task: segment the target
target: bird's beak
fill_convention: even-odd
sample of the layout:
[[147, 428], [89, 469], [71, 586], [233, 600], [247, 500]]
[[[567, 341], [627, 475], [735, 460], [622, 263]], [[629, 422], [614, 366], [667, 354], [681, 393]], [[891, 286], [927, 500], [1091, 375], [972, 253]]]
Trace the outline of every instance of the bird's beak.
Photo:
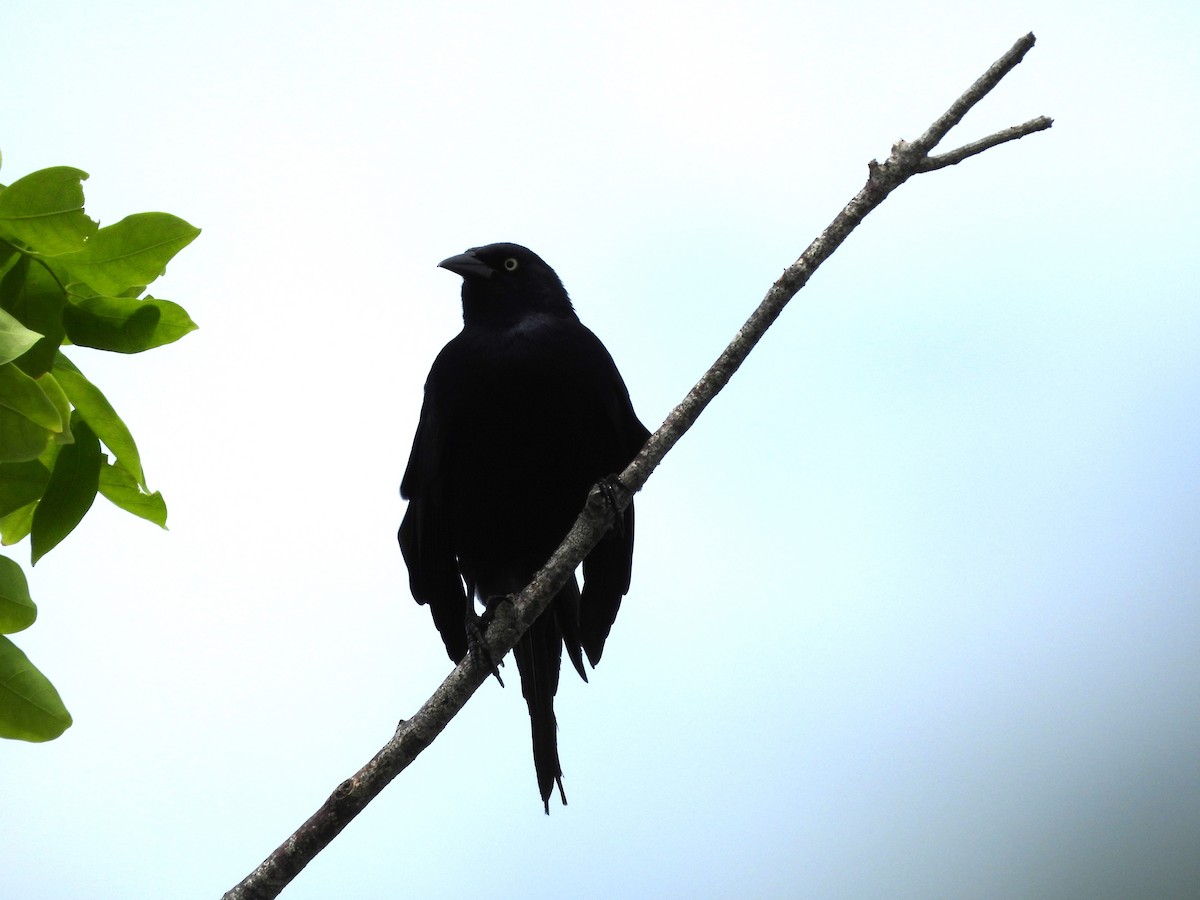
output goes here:
[[448, 258], [440, 262], [438, 266], [455, 273], [465, 278], [470, 277], [478, 277], [489, 278], [493, 273], [492, 268], [475, 256], [472, 252], [468, 252]]

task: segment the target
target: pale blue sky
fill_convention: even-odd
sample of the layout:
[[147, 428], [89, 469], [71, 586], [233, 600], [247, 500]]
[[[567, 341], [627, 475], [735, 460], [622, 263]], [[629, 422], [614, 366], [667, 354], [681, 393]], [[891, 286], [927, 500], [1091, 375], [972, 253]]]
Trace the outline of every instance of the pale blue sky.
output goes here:
[[170, 504], [169, 534], [98, 504], [78, 531], [30, 574], [42, 617], [17, 640], [60, 689], [77, 722], [57, 743], [0, 745], [3, 892], [21, 900], [219, 896], [254, 867], [415, 710], [449, 668], [427, 612], [411, 601], [394, 533], [404, 508], [397, 492], [429, 362], [459, 326], [458, 281], [435, 262], [472, 245], [514, 239], [547, 258], [622, 368], [643, 421], [656, 428], [786, 266], [863, 183], [867, 161], [919, 132], [1025, 31], [1040, 39], [1026, 61], [947, 141], [946, 148], [1043, 113], [1055, 128], [902, 187], [825, 266], [640, 496], [634, 586], [591, 685], [565, 676], [558, 707], [568, 807], [541, 814], [520, 692], [487, 684], [436, 744], [291, 885], [285, 898], [495, 897], [1064, 898], [1191, 897], [1200, 878], [1200, 262], [1200, 192], [1193, 160], [1200, 137], [1200, 11], [1185, 2], [838, 3], [269, 3], [43, 2], [3, 14], [1, 182], [58, 163], [89, 170], [88, 211], [104, 222], [163, 208], [205, 229], [154, 291], [184, 304], [201, 328], [178, 344], [134, 359], [74, 353], [135, 430], [151, 482]]

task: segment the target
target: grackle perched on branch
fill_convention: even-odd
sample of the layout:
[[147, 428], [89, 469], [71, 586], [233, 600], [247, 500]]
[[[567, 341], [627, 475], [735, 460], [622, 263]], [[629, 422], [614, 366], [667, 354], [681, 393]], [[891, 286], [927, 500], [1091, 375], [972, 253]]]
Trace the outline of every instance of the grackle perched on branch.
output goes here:
[[[625, 385], [606, 347], [579, 320], [558, 276], [540, 257], [521, 245], [501, 243], [469, 250], [439, 264], [462, 277], [463, 330], [437, 355], [426, 382], [424, 402], [400, 493], [410, 501], [398, 535], [416, 601], [428, 605], [452, 661], [461, 661], [479, 635], [474, 601], [491, 602], [522, 589], [560, 543], [584, 505], [590, 487], [630, 463], [649, 435], [635, 414]], [[631, 503], [618, 526], [609, 532], [584, 560], [582, 592], [574, 575], [517, 643], [514, 653], [531, 720], [535, 769], [546, 813], [555, 783], [564, 804], [553, 707], [564, 644], [577, 671], [586, 682], [583, 653], [595, 667], [630, 582], [635, 514]]]

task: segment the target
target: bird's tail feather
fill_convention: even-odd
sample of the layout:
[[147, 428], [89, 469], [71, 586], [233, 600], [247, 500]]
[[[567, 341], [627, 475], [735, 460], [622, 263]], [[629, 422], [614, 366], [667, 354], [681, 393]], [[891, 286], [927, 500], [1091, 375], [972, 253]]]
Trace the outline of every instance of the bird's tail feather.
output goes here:
[[618, 614], [622, 599], [630, 588], [634, 527], [634, 507], [632, 503], [626, 508], [621, 529], [615, 529], [604, 536], [583, 562], [584, 585], [580, 605], [579, 629], [582, 645], [592, 666], [598, 665], [607, 638]]
[[522, 692], [528, 707], [531, 723], [534, 760], [540, 794], [547, 814], [549, 813], [549, 798], [556, 784], [563, 804], [567, 803], [561, 780], [562, 774], [557, 748], [556, 725], [553, 703], [558, 684], [561, 660], [562, 636], [555, 615], [549, 610], [536, 620], [515, 645], [514, 654], [521, 680]]
[[566, 648], [573, 665], [584, 682], [588, 681], [583, 658], [583, 651], [580, 622], [581, 597], [577, 579], [573, 576], [557, 594], [550, 607], [561, 634], [562, 643]]

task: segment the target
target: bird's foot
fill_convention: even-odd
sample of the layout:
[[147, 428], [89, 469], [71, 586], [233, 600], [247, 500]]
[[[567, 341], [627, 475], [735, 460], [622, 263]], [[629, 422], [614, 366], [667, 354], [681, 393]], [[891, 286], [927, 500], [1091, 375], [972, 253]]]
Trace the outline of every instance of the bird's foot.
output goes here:
[[491, 597], [484, 602], [484, 610], [480, 618], [481, 626], [485, 628], [492, 622], [495, 617], [498, 607], [503, 603], [508, 603], [510, 607], [515, 607], [514, 599], [517, 594], [504, 594]]
[[497, 661], [491, 651], [484, 634], [487, 624], [490, 620], [492, 601], [489, 600], [482, 618], [471, 611], [466, 620], [466, 628], [468, 651], [485, 663], [500, 685], [505, 686], [498, 669], [498, 665], [503, 665], [503, 660]]
[[618, 475], [613, 473], [598, 481], [597, 486], [602, 496], [614, 514], [614, 522], [613, 527], [618, 535], [624, 536], [624, 518], [619, 504], [619, 500], [622, 494], [629, 495], [629, 490], [620, 480]]

